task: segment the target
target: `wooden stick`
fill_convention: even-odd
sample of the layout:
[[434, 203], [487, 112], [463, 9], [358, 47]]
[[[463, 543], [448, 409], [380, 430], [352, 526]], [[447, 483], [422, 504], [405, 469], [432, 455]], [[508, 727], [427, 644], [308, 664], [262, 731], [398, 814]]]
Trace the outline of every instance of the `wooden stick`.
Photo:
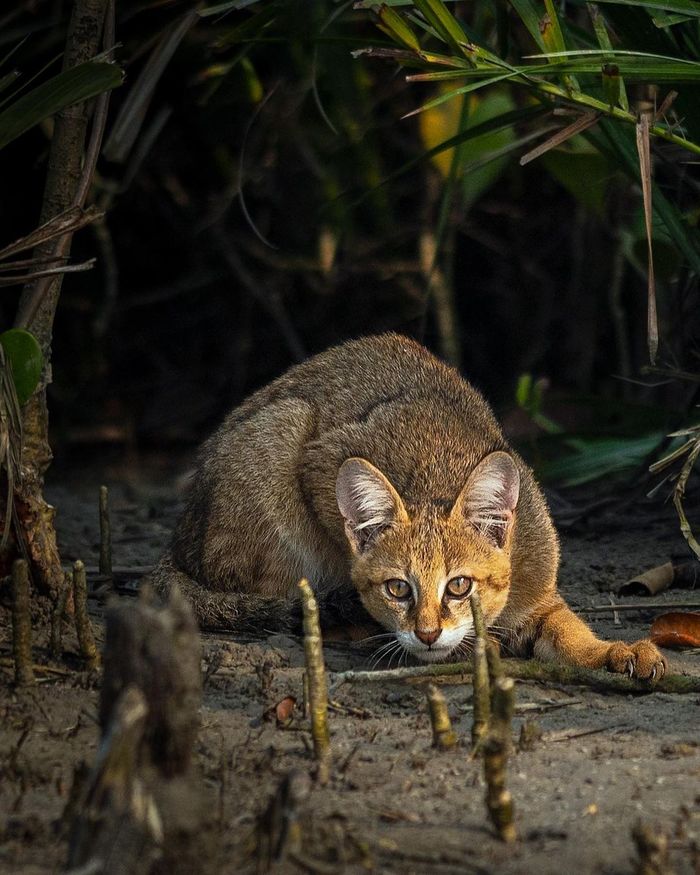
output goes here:
[[472, 676], [473, 686], [473, 719], [471, 736], [472, 744], [472, 757], [478, 753], [488, 733], [490, 714], [490, 693], [489, 674], [486, 653], [486, 643], [482, 637], [478, 637], [474, 643]]
[[100, 575], [104, 575], [111, 580], [113, 575], [112, 564], [111, 526], [110, 522], [108, 502], [108, 487], [102, 484], [99, 491], [99, 511], [100, 533], [99, 570]]
[[440, 750], [447, 750], [452, 748], [457, 744], [458, 738], [452, 727], [444, 694], [435, 685], [430, 684], [427, 689], [427, 696], [433, 734], [433, 745]]
[[473, 652], [473, 680], [474, 713], [472, 729], [472, 757], [477, 754], [488, 732], [490, 713], [490, 698], [491, 692], [489, 678], [489, 670], [487, 658], [487, 646], [486, 627], [479, 595], [476, 590], [470, 595], [470, 603], [476, 637]]
[[[700, 678], [681, 675], [668, 674], [653, 683], [638, 679], [629, 679], [626, 675], [616, 674], [532, 659], [502, 659], [503, 671], [509, 676], [516, 679], [584, 686], [604, 692], [647, 694], [657, 692], [688, 694], [700, 693]], [[331, 696], [343, 683], [385, 683], [446, 677], [463, 678], [472, 674], [472, 664], [468, 662], [426, 665], [379, 671], [359, 671], [351, 670], [335, 674], [330, 687]]]
[[484, 745], [484, 774], [487, 786], [486, 797], [487, 810], [500, 838], [506, 842], [513, 842], [517, 837], [514, 822], [514, 814], [512, 796], [505, 786], [507, 761], [511, 745], [511, 726], [514, 709], [514, 683], [512, 678], [497, 678], [494, 684], [491, 723], [488, 736]]
[[78, 560], [74, 563], [73, 576], [73, 585], [75, 624], [81, 655], [91, 669], [100, 665], [100, 656], [96, 646], [95, 640], [87, 609], [87, 586], [85, 568], [82, 560]]
[[[33, 663], [32, 668], [33, 672], [40, 675], [53, 675], [57, 677], [69, 677], [75, 675], [72, 670], [59, 667]], [[14, 659], [5, 657], [0, 657], [0, 667], [7, 668], [13, 668], [15, 664]]]
[[330, 772], [330, 744], [327, 718], [328, 694], [322, 647], [322, 641], [320, 629], [318, 606], [312, 590], [307, 580], [303, 579], [299, 582], [303, 611], [304, 644], [308, 682], [312, 735], [317, 766], [317, 779], [320, 784], [325, 784], [328, 780]]
[[33, 685], [35, 680], [32, 664], [31, 633], [30, 593], [28, 566], [25, 559], [17, 559], [12, 566], [12, 615], [13, 651], [15, 670], [15, 680], [18, 686]]
[[696, 602], [673, 602], [661, 603], [657, 600], [642, 603], [638, 602], [629, 604], [612, 603], [608, 605], [598, 605], [585, 608], [578, 608], [574, 609], [574, 613], [587, 614], [618, 612], [645, 611], [664, 612], [670, 610], [682, 609], [695, 610], [700, 609], [700, 603]]

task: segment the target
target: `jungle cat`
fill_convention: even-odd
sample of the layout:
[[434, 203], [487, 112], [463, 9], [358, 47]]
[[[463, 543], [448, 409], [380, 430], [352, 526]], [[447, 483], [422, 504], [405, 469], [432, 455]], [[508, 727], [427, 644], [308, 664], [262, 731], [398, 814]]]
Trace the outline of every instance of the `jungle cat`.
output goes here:
[[487, 402], [467, 381], [416, 342], [394, 333], [350, 341], [302, 362], [243, 402], [203, 445], [171, 547], [152, 576], [155, 587], [165, 592], [175, 581], [194, 606], [201, 627], [252, 631], [285, 627], [291, 619], [299, 578], [308, 577], [322, 600], [353, 592], [392, 643], [425, 662], [444, 660], [464, 654], [474, 634], [469, 595], [477, 588], [487, 624], [514, 650], [577, 665], [654, 678], [665, 673], [665, 659], [650, 641], [608, 643], [598, 639], [557, 593], [558, 540], [545, 500], [528, 465], [509, 447]]

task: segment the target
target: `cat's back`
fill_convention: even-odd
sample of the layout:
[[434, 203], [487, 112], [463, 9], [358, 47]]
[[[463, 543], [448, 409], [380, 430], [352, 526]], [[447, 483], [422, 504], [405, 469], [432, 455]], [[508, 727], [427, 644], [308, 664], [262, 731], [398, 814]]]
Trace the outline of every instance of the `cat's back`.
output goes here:
[[356, 339], [331, 348], [291, 368], [283, 375], [253, 395], [231, 414], [227, 421], [231, 427], [273, 403], [296, 400], [314, 409], [318, 428], [322, 432], [347, 422], [366, 420], [375, 410], [385, 405], [418, 404], [452, 410], [456, 416], [468, 415], [471, 421], [489, 431], [498, 430], [493, 414], [481, 395], [461, 377], [455, 369], [442, 362], [414, 340], [396, 333], [386, 333]]

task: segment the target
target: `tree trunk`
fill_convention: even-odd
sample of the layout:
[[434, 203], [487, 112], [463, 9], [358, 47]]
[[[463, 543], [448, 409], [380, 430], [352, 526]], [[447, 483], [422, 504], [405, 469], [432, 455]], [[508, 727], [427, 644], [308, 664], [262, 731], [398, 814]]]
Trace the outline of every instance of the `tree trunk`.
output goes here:
[[[16, 324], [26, 328], [36, 337], [44, 353], [44, 368], [39, 386], [23, 410], [22, 478], [16, 489], [16, 507], [20, 530], [18, 536], [25, 541], [35, 581], [41, 591], [56, 598], [63, 584], [63, 577], [53, 521], [55, 510], [43, 498], [44, 475], [52, 459], [48, 438], [48, 414], [45, 389], [51, 381], [51, 343], [54, 318], [62, 282], [60, 274], [47, 280], [40, 279], [26, 286], [20, 298]], [[84, 102], [65, 109], [56, 116], [50, 151], [41, 217], [42, 224], [79, 201], [89, 106]], [[108, 0], [75, 0], [68, 29], [63, 68], [67, 69], [89, 60], [99, 51]], [[34, 257], [69, 255], [72, 233], [36, 247]]]

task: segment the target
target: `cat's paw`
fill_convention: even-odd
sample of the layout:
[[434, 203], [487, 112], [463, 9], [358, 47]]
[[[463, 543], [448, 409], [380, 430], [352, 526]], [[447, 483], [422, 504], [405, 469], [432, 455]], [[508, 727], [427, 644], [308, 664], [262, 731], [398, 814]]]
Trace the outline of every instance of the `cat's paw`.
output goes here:
[[606, 665], [609, 671], [619, 673], [625, 673], [632, 677], [652, 680], [657, 680], [663, 677], [667, 668], [666, 660], [655, 645], [650, 640], [641, 640], [631, 644], [624, 642], [616, 642], [610, 645], [608, 652]]

